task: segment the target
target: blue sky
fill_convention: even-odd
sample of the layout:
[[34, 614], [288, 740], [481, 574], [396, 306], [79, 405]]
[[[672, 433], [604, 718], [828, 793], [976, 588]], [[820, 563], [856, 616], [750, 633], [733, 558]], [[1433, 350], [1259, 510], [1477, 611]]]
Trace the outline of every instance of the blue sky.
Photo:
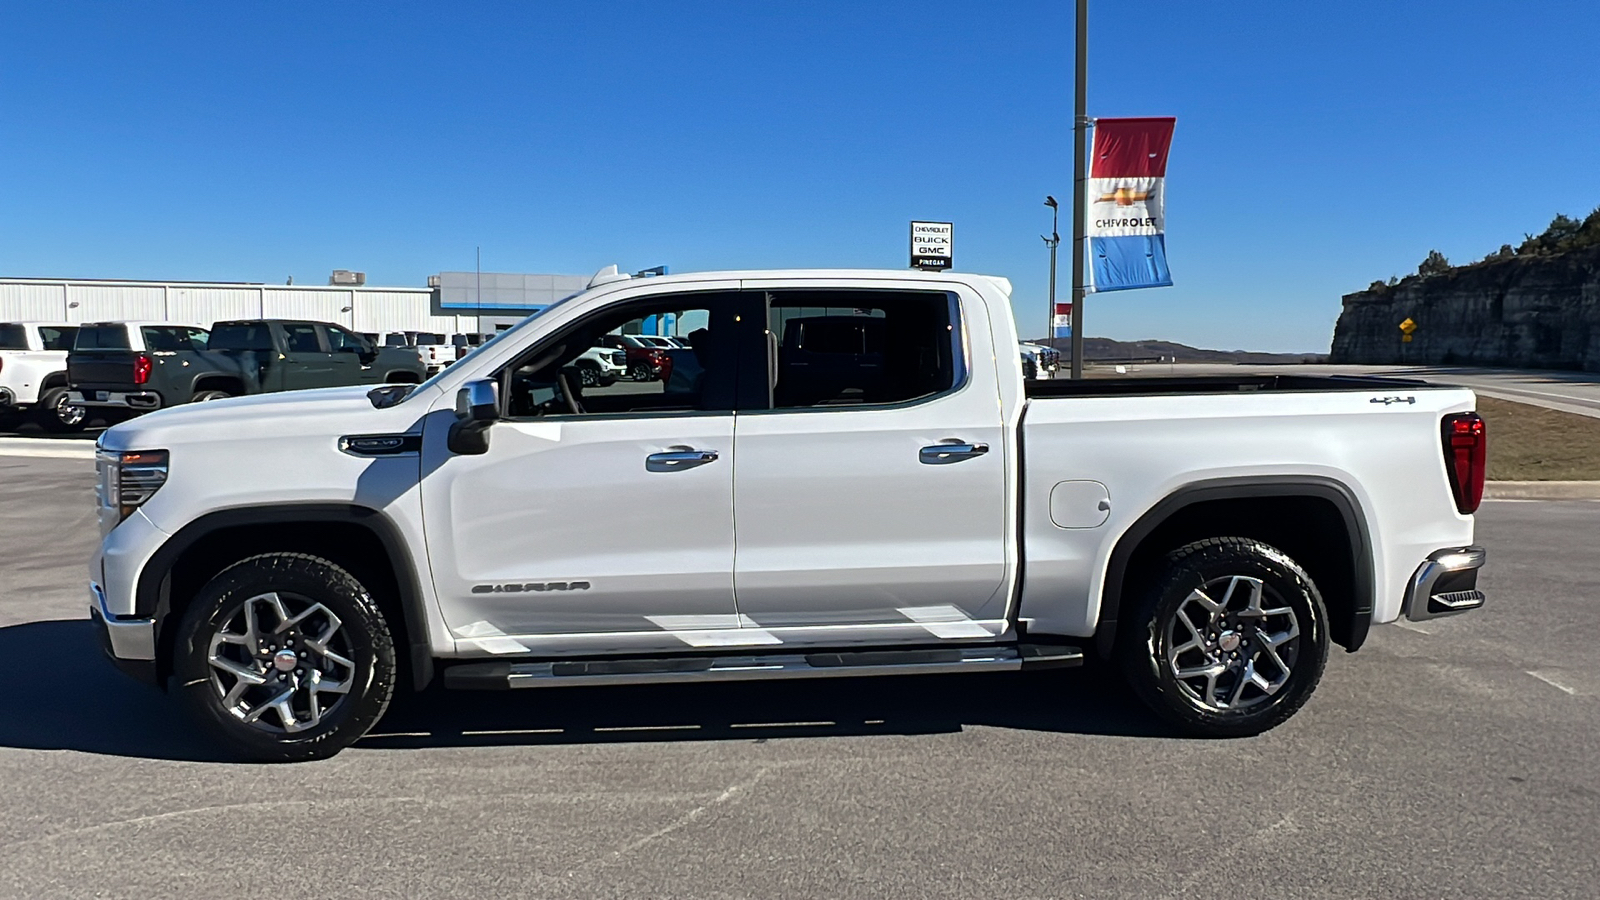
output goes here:
[[[1009, 276], [1025, 334], [1044, 331], [1048, 192], [1066, 201], [1071, 191], [1071, 3], [674, 3], [607, 4], [81, 3], [9, 4], [0, 16], [0, 275], [322, 282], [333, 267], [366, 270], [370, 283], [418, 285], [438, 270], [471, 269], [481, 244], [485, 271], [588, 273], [607, 264], [695, 269], [797, 266], [903, 267], [910, 218], [954, 221], [957, 268]], [[1325, 351], [1342, 294], [1414, 268], [1431, 247], [1462, 263], [1543, 228], [1557, 211], [1581, 216], [1600, 203], [1600, 103], [1592, 78], [1600, 5], [1573, 2], [1096, 2], [1091, 5], [1090, 115], [1177, 115], [1168, 177], [1168, 246], [1175, 287], [1090, 297], [1086, 332], [1125, 339], [1167, 338], [1210, 348]]]

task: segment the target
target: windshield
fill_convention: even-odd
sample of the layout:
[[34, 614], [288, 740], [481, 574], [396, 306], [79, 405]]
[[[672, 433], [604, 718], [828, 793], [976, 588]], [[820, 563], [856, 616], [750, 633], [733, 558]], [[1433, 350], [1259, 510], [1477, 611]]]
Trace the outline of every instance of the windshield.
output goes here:
[[453, 368], [458, 367], [485, 351], [485, 349], [500, 343], [501, 339], [512, 335], [526, 328], [529, 324], [552, 310], [585, 293], [581, 292], [557, 301], [533, 313], [504, 331], [498, 332], [474, 348], [450, 366], [441, 369], [408, 394], [407, 398], [422, 393], [423, 389], [431, 386]]

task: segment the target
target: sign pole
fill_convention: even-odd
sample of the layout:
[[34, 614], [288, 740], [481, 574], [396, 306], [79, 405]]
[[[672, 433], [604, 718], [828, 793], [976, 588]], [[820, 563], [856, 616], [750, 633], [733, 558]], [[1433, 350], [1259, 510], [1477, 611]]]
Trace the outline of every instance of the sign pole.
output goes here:
[[1086, 97], [1088, 0], [1076, 0], [1076, 65], [1074, 119], [1074, 178], [1072, 240], [1071, 378], [1083, 378], [1083, 319], [1085, 288], [1084, 267], [1086, 211], [1086, 170], [1088, 117]]

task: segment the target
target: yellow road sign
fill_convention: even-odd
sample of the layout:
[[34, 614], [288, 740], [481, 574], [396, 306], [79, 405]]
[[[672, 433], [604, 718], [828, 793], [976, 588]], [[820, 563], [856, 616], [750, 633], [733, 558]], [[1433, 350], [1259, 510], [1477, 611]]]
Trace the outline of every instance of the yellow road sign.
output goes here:
[[1398, 327], [1406, 337], [1408, 339], [1413, 332], [1419, 327], [1411, 318], [1408, 317], [1400, 323]]

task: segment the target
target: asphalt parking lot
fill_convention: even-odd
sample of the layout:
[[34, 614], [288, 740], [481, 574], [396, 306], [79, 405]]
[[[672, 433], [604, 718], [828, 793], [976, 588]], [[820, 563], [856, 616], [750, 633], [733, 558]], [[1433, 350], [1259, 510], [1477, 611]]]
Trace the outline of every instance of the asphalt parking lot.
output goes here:
[[1253, 740], [1195, 741], [1172, 738], [1115, 683], [1095, 671], [734, 685], [584, 688], [557, 693], [431, 694], [401, 704], [371, 737], [331, 761], [278, 767], [220, 764], [161, 694], [124, 678], [101, 658], [87, 620], [82, 566], [95, 539], [90, 461], [0, 456], [0, 896], [13, 897], [839, 897], [1596, 897], [1600, 888], [1600, 655], [1595, 638], [1600, 602], [1600, 502], [1490, 501], [1479, 515], [1489, 606], [1459, 619], [1378, 628], [1360, 654], [1336, 653], [1311, 704], [1282, 728]]

